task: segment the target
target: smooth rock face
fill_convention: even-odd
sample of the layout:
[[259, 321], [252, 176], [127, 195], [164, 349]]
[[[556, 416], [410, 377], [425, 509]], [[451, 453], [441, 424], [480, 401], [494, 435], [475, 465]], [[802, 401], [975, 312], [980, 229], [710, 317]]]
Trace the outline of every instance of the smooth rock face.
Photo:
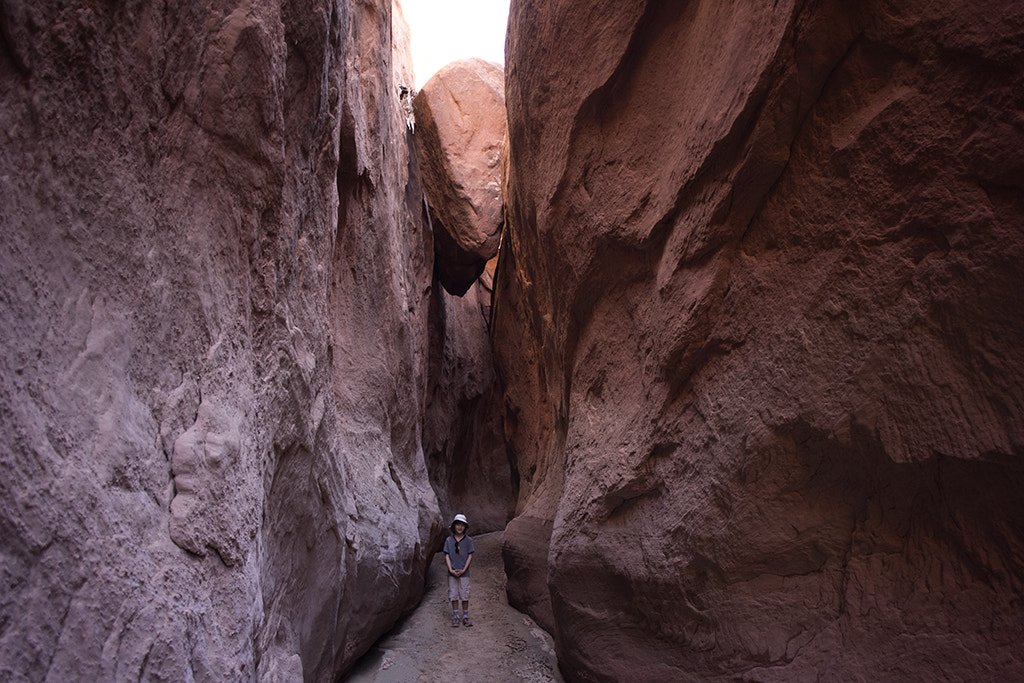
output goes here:
[[511, 167], [506, 180], [507, 221], [495, 286], [494, 337], [506, 403], [505, 424], [520, 486], [516, 514], [504, 536], [510, 598], [555, 632], [563, 672], [574, 680], [1011, 680], [1024, 678], [1024, 647], [1017, 631], [1024, 615], [1024, 355], [1024, 233], [1024, 125], [1024, 8], [1018, 3], [755, 3], [543, 2], [513, 2], [506, 67]]
[[438, 278], [447, 291], [458, 296], [463, 295], [482, 273], [486, 262], [496, 256], [502, 223], [501, 172], [501, 152], [506, 130], [503, 69], [500, 65], [479, 59], [453, 61], [426, 82], [414, 100], [418, 159], [429, 204], [434, 237]]
[[392, 69], [391, 2], [176, 3], [171, 9], [147, 3], [79, 0], [68, 3], [6, 3], [0, 13], [0, 272], [3, 284], [0, 300], [0, 567], [0, 678], [7, 680], [333, 680], [419, 597], [424, 569], [444, 526], [422, 453], [433, 244], [422, 219], [421, 190], [410, 168], [408, 133]]

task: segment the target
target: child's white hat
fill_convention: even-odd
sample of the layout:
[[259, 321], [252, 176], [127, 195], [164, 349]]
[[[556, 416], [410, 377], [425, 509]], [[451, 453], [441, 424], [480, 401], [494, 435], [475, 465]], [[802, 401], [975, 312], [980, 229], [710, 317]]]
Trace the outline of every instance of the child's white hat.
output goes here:
[[449, 526], [454, 527], [455, 522], [460, 522], [464, 524], [468, 527], [469, 525], [467, 518], [463, 514], [459, 513], [454, 516], [454, 518]]

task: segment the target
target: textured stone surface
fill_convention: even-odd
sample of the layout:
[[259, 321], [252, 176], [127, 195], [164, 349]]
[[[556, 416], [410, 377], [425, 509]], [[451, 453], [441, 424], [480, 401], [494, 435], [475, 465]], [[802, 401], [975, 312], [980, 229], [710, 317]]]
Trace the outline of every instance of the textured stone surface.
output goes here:
[[417, 131], [417, 154], [429, 203], [434, 235], [438, 278], [447, 291], [461, 297], [481, 274], [487, 261], [497, 254], [502, 219], [501, 178], [501, 152], [506, 130], [503, 71], [500, 65], [479, 59], [453, 61], [424, 84], [414, 101]]
[[520, 486], [516, 515], [504, 535], [510, 598], [554, 630], [564, 674], [574, 680], [828, 680], [1015, 679], [1024, 677], [1024, 649], [1017, 633], [1024, 611], [1024, 358], [1017, 341], [1024, 337], [1024, 172], [1024, 11], [1018, 3], [760, 3], [542, 2], [524, 0], [512, 3], [506, 70], [511, 169], [506, 180], [507, 223], [497, 275], [494, 326], [498, 367], [506, 389], [506, 428]]
[[0, 363], [0, 624], [0, 678], [7, 680], [333, 680], [416, 600], [442, 523], [420, 445], [427, 381], [427, 348], [433, 245], [421, 218], [421, 191], [410, 173], [406, 125], [392, 71], [391, 13], [389, 2], [125, 3], [78, 0], [68, 3], [4, 3], [0, 8]]

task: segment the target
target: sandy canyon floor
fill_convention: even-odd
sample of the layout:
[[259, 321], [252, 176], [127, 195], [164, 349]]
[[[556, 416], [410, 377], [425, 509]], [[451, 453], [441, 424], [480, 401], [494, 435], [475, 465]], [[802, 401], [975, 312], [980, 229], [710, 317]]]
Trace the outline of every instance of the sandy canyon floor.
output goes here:
[[427, 589], [420, 605], [389, 634], [383, 637], [353, 669], [345, 680], [354, 683], [456, 683], [485, 680], [489, 683], [534, 682], [561, 682], [552, 638], [531, 619], [508, 605], [501, 555], [502, 532], [473, 535], [476, 550], [471, 568], [472, 590], [470, 610], [473, 627], [452, 627], [450, 603], [447, 598], [446, 568], [443, 553], [435, 555], [427, 572]]

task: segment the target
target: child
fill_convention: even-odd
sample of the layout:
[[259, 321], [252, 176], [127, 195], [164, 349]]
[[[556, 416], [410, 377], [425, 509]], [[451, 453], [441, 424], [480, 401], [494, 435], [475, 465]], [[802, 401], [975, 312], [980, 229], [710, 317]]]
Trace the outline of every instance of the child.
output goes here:
[[460, 624], [458, 609], [458, 601], [462, 602], [462, 617], [461, 622], [465, 627], [473, 626], [469, 614], [470, 583], [468, 573], [474, 551], [473, 539], [465, 534], [469, 524], [466, 518], [462, 513], [455, 515], [450, 527], [452, 535], [447, 538], [444, 545], [444, 550], [448, 573], [448, 591], [453, 613], [452, 618], [452, 626], [457, 628]]

